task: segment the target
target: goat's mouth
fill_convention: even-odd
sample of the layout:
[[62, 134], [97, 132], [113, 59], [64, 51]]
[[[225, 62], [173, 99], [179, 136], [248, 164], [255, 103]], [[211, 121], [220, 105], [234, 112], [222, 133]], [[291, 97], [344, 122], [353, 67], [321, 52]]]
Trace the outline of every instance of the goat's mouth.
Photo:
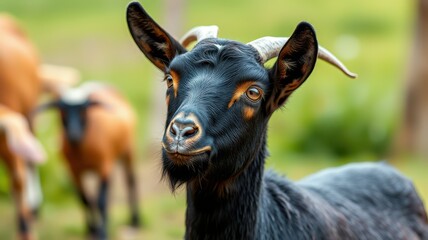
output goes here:
[[171, 189], [173, 191], [181, 185], [204, 174], [208, 167], [212, 152], [212, 148], [208, 146], [196, 149], [189, 150], [179, 149], [171, 149], [167, 147], [162, 144], [162, 167], [163, 177], [168, 177]]
[[211, 146], [206, 146], [196, 149], [185, 149], [178, 147], [172, 149], [168, 147], [163, 143], [162, 142], [162, 147], [169, 159], [176, 164], [180, 165], [184, 164], [188, 164], [193, 160], [204, 158], [209, 158], [209, 156], [212, 150]]

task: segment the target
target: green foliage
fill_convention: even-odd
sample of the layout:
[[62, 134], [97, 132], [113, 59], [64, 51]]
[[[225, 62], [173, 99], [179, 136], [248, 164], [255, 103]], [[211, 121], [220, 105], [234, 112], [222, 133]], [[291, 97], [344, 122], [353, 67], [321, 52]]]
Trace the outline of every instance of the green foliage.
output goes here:
[[[290, 138], [288, 133], [287, 136], [288, 140], [275, 139], [276, 145], [286, 145], [281, 142], [290, 141], [290, 147], [293, 151], [312, 154], [317, 153], [327, 153], [338, 158], [346, 156], [356, 156], [362, 154], [372, 154], [378, 157], [382, 157], [387, 154], [395, 135], [395, 130], [398, 126], [397, 119], [400, 102], [400, 98], [397, 99], [392, 92], [386, 92], [381, 96], [372, 95], [357, 83], [349, 83], [350, 86], [344, 86], [339, 90], [335, 89], [331, 90], [329, 86], [318, 86], [324, 84], [317, 81], [315, 90], [305, 90], [310, 92], [311, 98], [305, 99], [298, 103], [294, 103], [294, 98], [290, 99], [290, 104], [294, 104], [293, 113], [288, 113], [290, 107], [286, 107], [287, 116], [279, 118], [283, 119], [301, 109], [312, 109], [312, 111], [307, 110], [290, 120], [299, 128]], [[376, 91], [380, 93], [385, 90], [385, 87]], [[328, 98], [322, 96], [328, 94]], [[289, 148], [283, 151], [290, 151]], [[278, 121], [275, 117], [275, 122]]]

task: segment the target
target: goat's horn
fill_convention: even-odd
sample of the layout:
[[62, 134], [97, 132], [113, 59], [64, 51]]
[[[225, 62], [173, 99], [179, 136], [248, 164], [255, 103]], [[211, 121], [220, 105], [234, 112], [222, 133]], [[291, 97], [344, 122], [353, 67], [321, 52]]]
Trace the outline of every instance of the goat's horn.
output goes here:
[[[273, 58], [277, 57], [280, 51], [285, 44], [289, 38], [269, 37], [262, 37], [247, 44], [256, 49], [260, 56], [262, 64]], [[319, 45], [318, 58], [319, 58], [335, 66], [339, 69], [345, 74], [351, 78], [356, 78], [357, 74], [353, 73], [347, 69], [345, 65], [339, 60], [330, 52], [326, 49]]]
[[196, 27], [187, 32], [180, 40], [180, 43], [184, 46], [182, 47], [186, 47], [191, 43], [195, 41], [199, 42], [200, 41], [207, 38], [217, 38], [218, 32], [218, 26], [213, 25], [211, 26], [202, 26]]

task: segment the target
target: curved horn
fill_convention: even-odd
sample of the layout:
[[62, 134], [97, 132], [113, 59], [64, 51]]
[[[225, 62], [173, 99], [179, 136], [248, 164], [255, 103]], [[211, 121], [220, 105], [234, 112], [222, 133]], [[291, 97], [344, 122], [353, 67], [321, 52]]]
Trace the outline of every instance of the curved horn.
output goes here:
[[[285, 44], [289, 39], [285, 37], [282, 38], [278, 37], [262, 37], [247, 44], [256, 49], [260, 56], [262, 64], [263, 63], [277, 56]], [[345, 65], [339, 60], [330, 52], [326, 49], [319, 45], [318, 58], [319, 58], [335, 66], [339, 69], [350, 78], [356, 78], [357, 74], [353, 73], [347, 69]]]
[[199, 42], [200, 41], [207, 38], [217, 38], [218, 32], [218, 26], [213, 25], [211, 26], [202, 26], [196, 27], [187, 32], [180, 40], [181, 45], [186, 48], [189, 44], [195, 41]]

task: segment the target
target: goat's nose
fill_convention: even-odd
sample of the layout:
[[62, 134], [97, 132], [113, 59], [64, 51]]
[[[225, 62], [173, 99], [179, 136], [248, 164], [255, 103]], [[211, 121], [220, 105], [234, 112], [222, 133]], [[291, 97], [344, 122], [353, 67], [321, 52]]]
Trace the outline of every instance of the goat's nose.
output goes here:
[[184, 118], [178, 118], [173, 120], [170, 127], [170, 134], [175, 138], [179, 137], [180, 138], [185, 139], [193, 137], [198, 131], [199, 129], [198, 127], [193, 120]]

